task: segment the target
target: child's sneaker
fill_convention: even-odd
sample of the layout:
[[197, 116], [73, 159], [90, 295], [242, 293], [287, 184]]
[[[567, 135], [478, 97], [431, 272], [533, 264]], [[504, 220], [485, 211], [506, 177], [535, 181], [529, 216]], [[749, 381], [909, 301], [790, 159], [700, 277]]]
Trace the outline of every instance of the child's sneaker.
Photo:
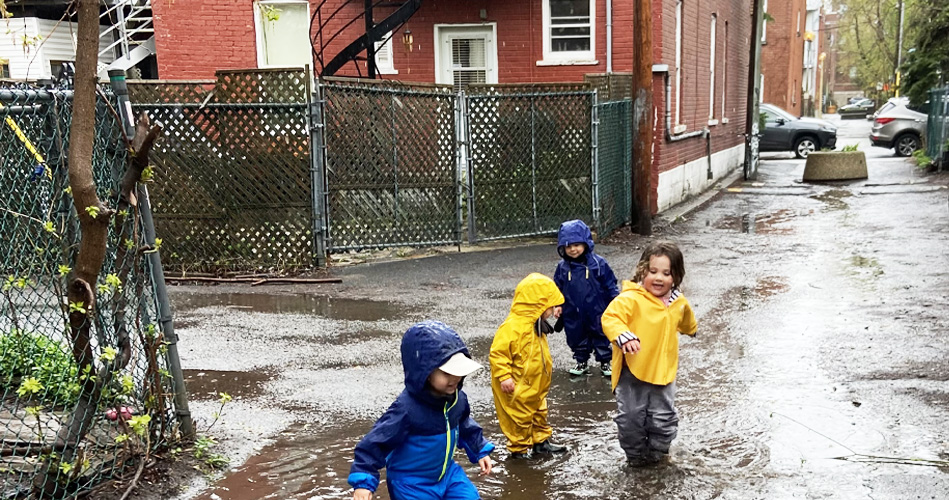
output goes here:
[[590, 374], [590, 370], [588, 366], [588, 363], [584, 361], [585, 362], [578, 362], [576, 366], [568, 371], [570, 374], [576, 376], [586, 375]]
[[610, 362], [601, 362], [600, 365], [600, 369], [604, 377], [611, 377], [612, 372], [611, 370], [611, 366]]

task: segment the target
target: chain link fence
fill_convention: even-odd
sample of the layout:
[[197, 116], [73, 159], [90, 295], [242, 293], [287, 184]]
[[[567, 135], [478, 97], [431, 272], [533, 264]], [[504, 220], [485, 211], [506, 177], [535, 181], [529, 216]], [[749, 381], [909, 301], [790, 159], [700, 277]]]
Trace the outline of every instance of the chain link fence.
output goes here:
[[631, 221], [632, 171], [632, 125], [630, 120], [632, 109], [631, 99], [600, 103], [596, 107], [598, 121], [597, 134], [597, 185], [598, 233], [604, 236]]
[[579, 218], [594, 222], [592, 114], [595, 93], [585, 89], [572, 89], [468, 86], [465, 111], [467, 119], [468, 167], [470, 185], [469, 206], [469, 240], [476, 241], [556, 233], [562, 221]]
[[934, 89], [930, 90], [930, 111], [928, 115], [926, 144], [927, 156], [934, 160], [940, 170], [946, 168], [947, 154], [949, 150], [949, 87]]
[[325, 151], [326, 200], [328, 225], [328, 251], [339, 251], [358, 248], [458, 244], [461, 237], [461, 197], [459, 173], [456, 167], [458, 144], [456, 134], [457, 100], [449, 87], [408, 87], [389, 82], [370, 84], [334, 79], [322, 84]]
[[[81, 494], [94, 496], [95, 487], [106, 479], [129, 476], [150, 452], [176, 439], [180, 420], [175, 409], [168, 352], [170, 340], [164, 337], [152, 272], [153, 262], [144, 256], [146, 230], [137, 209], [117, 214], [110, 230], [107, 258], [95, 287], [98, 298], [96, 305], [66, 302], [66, 288], [79, 239], [78, 222], [68, 187], [66, 158], [72, 109], [72, 91], [17, 88], [1, 88], [0, 99], [0, 239], [8, 243], [2, 247], [2, 285], [0, 289], [0, 383], [3, 397], [0, 409], [0, 464], [0, 495], [4, 498], [72, 498]], [[113, 102], [98, 100], [93, 166], [99, 198], [116, 208], [117, 175], [125, 170], [126, 152]], [[89, 337], [87, 345], [70, 329], [69, 314], [76, 311], [88, 314]], [[92, 360], [82, 354], [90, 351]]]
[[164, 140], [159, 142], [152, 156], [157, 166], [153, 194], [156, 228], [164, 243], [163, 260], [167, 270], [182, 272], [211, 272], [223, 269], [260, 271], [293, 269], [312, 266], [314, 259], [313, 228], [314, 204], [311, 175], [309, 109], [311, 91], [308, 71], [291, 70], [218, 71], [216, 81], [177, 82], [129, 82], [129, 93], [135, 112], [144, 112], [164, 127]]

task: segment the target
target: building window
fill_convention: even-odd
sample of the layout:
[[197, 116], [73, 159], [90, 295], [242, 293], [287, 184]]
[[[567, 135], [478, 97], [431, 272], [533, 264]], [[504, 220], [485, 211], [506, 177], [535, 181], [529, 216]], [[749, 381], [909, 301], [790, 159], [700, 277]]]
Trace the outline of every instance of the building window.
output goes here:
[[721, 100], [721, 118], [723, 122], [727, 122], [726, 111], [726, 99], [728, 84], [728, 71], [727, 73], [729, 53], [728, 51], [729, 33], [729, 22], [725, 20], [724, 29], [723, 65], [722, 70], [723, 82]]
[[709, 73], [709, 121], [714, 120], [715, 102], [715, 81], [716, 59], [716, 49], [717, 41], [716, 37], [717, 23], [717, 15], [712, 14], [710, 24], [710, 50]]
[[682, 69], [683, 21], [683, 0], [678, 0], [676, 6], [676, 13], [675, 22], [676, 29], [675, 62], [675, 125], [678, 130], [681, 121], [681, 100], [682, 94], [681, 90], [682, 82]]
[[544, 31], [543, 48], [545, 61], [568, 63], [569, 62], [589, 62], [595, 60], [595, 4], [594, 0], [544, 0], [543, 5], [543, 27]]
[[[762, 21], [761, 30], [761, 43], [766, 44], [767, 19]], [[768, 10], [768, 0], [763, 0], [762, 7], [763, 14], [767, 14]], [[766, 18], [768, 16], [763, 16]]]
[[485, 38], [451, 38], [451, 53], [453, 85], [463, 87], [473, 84], [482, 84], [487, 82], [487, 63], [486, 42]]
[[392, 33], [390, 32], [383, 36], [382, 40], [374, 44], [374, 52], [377, 72], [380, 74], [398, 74], [398, 71], [394, 67], [393, 52]]
[[4, 78], [8, 79], [11, 78], [9, 60], [7, 59], [0, 59], [0, 78]]
[[255, 23], [257, 39], [258, 67], [295, 67], [312, 66], [312, 57], [309, 36], [309, 3], [304, 0], [286, 0], [282, 1], [260, 0], [255, 3]]

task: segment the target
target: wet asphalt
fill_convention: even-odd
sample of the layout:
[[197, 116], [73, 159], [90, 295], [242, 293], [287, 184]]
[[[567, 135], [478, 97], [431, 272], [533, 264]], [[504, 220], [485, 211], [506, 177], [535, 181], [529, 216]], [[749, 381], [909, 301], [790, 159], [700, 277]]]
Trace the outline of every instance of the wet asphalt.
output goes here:
[[[636, 499], [640, 498], [741, 499], [825, 498], [854, 499], [949, 498], [949, 369], [947, 339], [949, 331], [949, 175], [927, 173], [889, 151], [868, 146], [869, 121], [849, 120], [840, 123], [838, 146], [857, 143], [868, 156], [868, 180], [817, 184], [801, 183], [804, 162], [786, 154], [765, 155], [757, 180], [719, 186], [713, 198], [684, 214], [680, 206], [655, 219], [656, 238], [674, 239], [684, 251], [687, 274], [682, 288], [698, 314], [699, 335], [681, 339], [677, 402], [681, 425], [668, 463], [641, 469], [626, 469], [611, 420], [616, 410], [607, 379], [599, 375], [570, 378], [571, 354], [560, 334], [549, 338], [556, 368], [549, 403], [554, 439], [570, 447], [567, 455], [530, 461], [508, 461], [494, 413], [487, 369], [465, 380], [474, 416], [498, 447], [496, 472], [485, 479], [458, 453], [484, 499]], [[552, 275], [558, 259], [553, 238], [508, 247], [332, 268], [342, 284], [258, 286], [175, 286], [170, 288], [182, 362], [199, 430], [218, 439], [217, 451], [232, 457], [231, 468], [219, 477], [199, 479], [179, 499], [351, 499], [346, 482], [353, 446], [402, 389], [399, 336], [413, 322], [431, 318], [443, 320], [461, 333], [476, 359], [485, 364], [493, 333], [507, 313], [515, 284], [531, 271]], [[596, 244], [618, 276], [627, 279], [647, 239], [623, 231]], [[220, 391], [234, 396], [210, 430]], [[388, 499], [384, 486], [375, 498]]]

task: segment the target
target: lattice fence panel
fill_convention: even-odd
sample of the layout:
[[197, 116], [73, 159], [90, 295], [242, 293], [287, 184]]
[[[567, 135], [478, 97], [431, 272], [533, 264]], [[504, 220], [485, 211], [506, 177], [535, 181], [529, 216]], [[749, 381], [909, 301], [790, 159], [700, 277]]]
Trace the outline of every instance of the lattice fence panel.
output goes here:
[[598, 172], [597, 181], [598, 202], [600, 209], [598, 233], [606, 235], [631, 220], [632, 171], [631, 164], [632, 143], [631, 126], [631, 100], [626, 100], [601, 103], [597, 105], [597, 114], [599, 121], [598, 132], [597, 165]]
[[568, 86], [547, 88], [538, 86], [529, 87], [470, 88], [467, 103], [470, 151], [471, 191], [473, 195], [475, 240], [481, 240], [554, 233], [562, 221], [576, 218], [593, 219], [592, 183], [592, 107], [594, 94], [588, 90], [575, 90]]
[[412, 88], [399, 85], [384, 86], [334, 80], [322, 85], [324, 105], [329, 249], [333, 251], [389, 246], [454, 244], [460, 241], [460, 201], [456, 157], [455, 96], [444, 88], [434, 87]]
[[[63, 456], [52, 443], [77, 407], [82, 373], [73, 354], [73, 342], [67, 334], [69, 305], [65, 303], [65, 287], [78, 240], [78, 222], [67, 187], [66, 157], [72, 108], [72, 92], [3, 87], [0, 91], [0, 229], [3, 280], [0, 289], [0, 441], [0, 495], [5, 498], [38, 497], [37, 486], [44, 489], [43, 498], [73, 498], [88, 492], [105, 479], [124, 476], [137, 468], [136, 458], [148, 444], [155, 449], [174, 440], [177, 427], [166, 354], [150, 270], [140, 252], [143, 230], [134, 208], [121, 224], [111, 224], [105, 262], [96, 287], [102, 286], [94, 312], [91, 342], [96, 380], [110, 382], [93, 394], [93, 423], [72, 457]], [[97, 104], [97, 120], [93, 156], [93, 171], [99, 197], [115, 208], [116, 174], [124, 171], [126, 158], [115, 116], [101, 98]], [[128, 421], [108, 416], [124, 407], [134, 417], [152, 419], [144, 428], [151, 442], [135, 438], [122, 440], [130, 432]], [[117, 268], [116, 257], [128, 239], [132, 247], [128, 273]], [[44, 462], [59, 473], [45, 483], [40, 475]], [[112, 354], [121, 359], [123, 354], [130, 356], [127, 364], [109, 367]], [[112, 273], [122, 280], [120, 286], [106, 286], [106, 277]]]
[[307, 117], [310, 91], [308, 75], [304, 71], [272, 70], [220, 71], [212, 88], [207, 82], [175, 83], [130, 83], [130, 95], [136, 110], [147, 112], [154, 121], [163, 123], [165, 138], [157, 153], [159, 191], [152, 194], [156, 215], [157, 231], [164, 242], [166, 264], [170, 269], [215, 271], [230, 270], [281, 270], [308, 267], [313, 264], [312, 221], [312, 196], [310, 166], [310, 131]]

